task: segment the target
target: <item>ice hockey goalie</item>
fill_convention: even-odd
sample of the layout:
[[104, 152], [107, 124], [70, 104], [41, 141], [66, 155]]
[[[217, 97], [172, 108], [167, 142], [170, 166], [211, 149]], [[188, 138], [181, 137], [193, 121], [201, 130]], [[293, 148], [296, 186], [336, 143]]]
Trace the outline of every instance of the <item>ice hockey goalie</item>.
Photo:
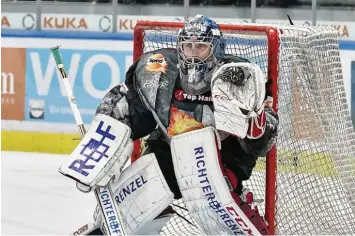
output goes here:
[[[97, 115], [104, 115], [115, 119], [131, 131], [130, 139], [134, 140], [149, 136], [146, 142], [146, 148], [142, 156], [121, 174], [113, 188], [117, 204], [123, 208], [134, 201], [136, 208], [128, 210], [122, 210], [127, 234], [157, 234], [173, 213], [168, 206], [173, 199], [183, 199], [192, 217], [206, 234], [269, 234], [267, 224], [259, 214], [257, 209], [254, 205], [252, 193], [243, 187], [243, 181], [249, 179], [258, 158], [263, 158], [275, 142], [277, 134], [278, 116], [265, 102], [270, 95], [268, 91], [269, 82], [258, 65], [238, 56], [225, 54], [226, 42], [217, 24], [207, 17], [198, 15], [184, 25], [177, 35], [177, 48], [166, 48], [143, 54], [128, 70], [124, 83], [113, 88], [103, 99], [97, 109]], [[107, 174], [114, 175], [112, 171]]]

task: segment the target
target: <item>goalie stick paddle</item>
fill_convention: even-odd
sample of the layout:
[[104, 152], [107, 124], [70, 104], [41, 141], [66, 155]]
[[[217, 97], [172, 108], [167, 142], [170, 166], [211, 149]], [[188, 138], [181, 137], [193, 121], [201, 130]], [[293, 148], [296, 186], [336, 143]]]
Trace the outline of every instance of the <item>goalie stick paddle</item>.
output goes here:
[[[122, 222], [122, 218], [117, 210], [110, 185], [108, 184], [106, 187], [98, 188], [94, 190], [95, 195], [102, 212], [105, 223], [106, 232], [110, 235], [125, 235]], [[63, 82], [66, 90], [68, 100], [74, 115], [75, 120], [82, 138], [85, 135], [86, 131], [75, 98], [67, 76], [59, 50], [59, 46], [55, 46], [57, 47], [49, 48], [53, 56]], [[112, 217], [105, 213], [105, 209], [107, 209], [110, 204], [110, 211], [113, 211], [115, 215], [118, 220], [120, 231], [115, 227], [110, 227], [110, 224]], [[103, 203], [103, 198], [105, 200]]]

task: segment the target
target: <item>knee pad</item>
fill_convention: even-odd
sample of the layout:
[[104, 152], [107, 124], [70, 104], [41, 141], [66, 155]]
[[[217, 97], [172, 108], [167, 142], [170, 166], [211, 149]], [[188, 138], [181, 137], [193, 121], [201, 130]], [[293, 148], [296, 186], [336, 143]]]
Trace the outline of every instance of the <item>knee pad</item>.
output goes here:
[[[153, 153], [142, 156], [124, 170], [117, 181], [111, 184], [114, 199], [117, 205], [117, 208], [124, 223], [123, 226], [127, 235], [152, 234], [158, 234], [160, 230], [166, 223], [170, 219], [171, 215], [165, 215], [157, 218], [161, 212], [169, 206], [173, 199], [173, 194], [170, 190], [162, 173], [154, 154]], [[95, 218], [100, 219], [99, 224], [102, 231], [105, 227], [101, 227], [102, 223], [102, 217], [98, 216]], [[101, 210], [99, 209], [99, 214], [101, 214]]]

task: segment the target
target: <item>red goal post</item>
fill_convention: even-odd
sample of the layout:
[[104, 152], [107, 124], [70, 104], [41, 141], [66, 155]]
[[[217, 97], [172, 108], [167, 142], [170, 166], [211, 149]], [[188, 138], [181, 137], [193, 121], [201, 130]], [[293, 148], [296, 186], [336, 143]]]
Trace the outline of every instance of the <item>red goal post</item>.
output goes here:
[[[273, 98], [273, 109], [277, 112], [278, 105], [277, 104], [277, 93], [278, 89], [277, 85], [278, 71], [278, 59], [279, 41], [278, 32], [276, 28], [268, 26], [233, 25], [231, 24], [219, 24], [220, 28], [222, 32], [244, 32], [264, 34], [267, 36], [268, 54], [268, 71], [267, 69], [268, 78], [275, 82], [271, 83], [271, 91]], [[274, 146], [268, 153], [266, 160], [266, 167], [267, 169], [266, 174], [265, 205], [265, 219], [267, 220], [270, 233], [275, 234], [275, 217], [276, 187], [276, 149]], [[184, 23], [180, 22], [168, 22], [146, 21], [139, 21], [134, 29], [133, 58], [135, 62], [144, 52], [144, 38], [145, 30], [170, 30], [177, 31], [183, 27]], [[139, 154], [139, 150], [135, 151]], [[136, 145], [138, 149], [139, 145]]]

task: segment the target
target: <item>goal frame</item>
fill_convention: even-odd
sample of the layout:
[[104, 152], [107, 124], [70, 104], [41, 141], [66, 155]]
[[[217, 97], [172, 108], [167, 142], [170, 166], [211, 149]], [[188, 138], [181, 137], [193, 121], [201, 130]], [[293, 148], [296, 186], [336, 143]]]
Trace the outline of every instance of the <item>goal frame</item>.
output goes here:
[[[276, 113], [278, 109], [278, 64], [279, 46], [280, 42], [279, 37], [279, 32], [275, 27], [267, 26], [235, 24], [218, 24], [222, 32], [224, 31], [235, 32], [247, 32], [265, 34], [267, 38], [268, 51], [268, 55], [267, 59], [268, 63], [267, 73], [268, 79], [271, 79], [271, 92], [273, 99], [273, 108]], [[276, 190], [277, 184], [277, 163], [276, 144], [268, 153], [266, 157], [265, 203], [265, 218], [268, 224], [268, 228], [271, 234], [275, 235], [276, 204], [277, 194]], [[149, 21], [138, 21], [134, 29], [133, 48], [133, 60], [136, 61], [143, 53], [144, 30], [167, 30], [171, 29], [176, 31], [180, 29], [184, 26], [184, 22], [171, 22]], [[139, 144], [134, 146], [139, 147]]]

